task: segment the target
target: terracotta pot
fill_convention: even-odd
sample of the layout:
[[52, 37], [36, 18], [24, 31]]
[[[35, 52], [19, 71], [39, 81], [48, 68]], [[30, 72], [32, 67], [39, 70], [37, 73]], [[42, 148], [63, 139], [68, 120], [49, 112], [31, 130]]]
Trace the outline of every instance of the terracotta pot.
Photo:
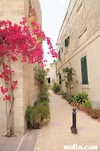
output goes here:
[[98, 117], [96, 116], [92, 116], [92, 115], [90, 116], [94, 119], [98, 119]]
[[77, 109], [80, 109], [79, 105], [80, 107], [80, 104], [78, 104], [76, 105]]
[[72, 104], [70, 105], [75, 106], [75, 103], [73, 102], [70, 103]]
[[99, 115], [98, 120], [100, 123], [100, 117]]
[[41, 127], [41, 115], [39, 115], [39, 116], [36, 120], [34, 124], [34, 129], [40, 129]]
[[87, 112], [91, 109], [89, 108], [84, 108], [84, 112], [87, 113], [89, 113]]
[[81, 104], [79, 104], [79, 108], [82, 112], [84, 110], [84, 106]]

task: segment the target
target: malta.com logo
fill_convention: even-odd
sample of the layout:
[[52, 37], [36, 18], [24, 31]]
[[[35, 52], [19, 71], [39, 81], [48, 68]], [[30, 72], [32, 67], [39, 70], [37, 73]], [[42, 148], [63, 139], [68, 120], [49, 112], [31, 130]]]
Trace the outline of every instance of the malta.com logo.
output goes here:
[[96, 145], [86, 145], [84, 146], [76, 144], [72, 144], [74, 145], [64, 145], [64, 150], [69, 150], [67, 151], [72, 150], [77, 150], [75, 151], [81, 150], [85, 151], [85, 150], [89, 151], [90, 150], [98, 150], [98, 146]]

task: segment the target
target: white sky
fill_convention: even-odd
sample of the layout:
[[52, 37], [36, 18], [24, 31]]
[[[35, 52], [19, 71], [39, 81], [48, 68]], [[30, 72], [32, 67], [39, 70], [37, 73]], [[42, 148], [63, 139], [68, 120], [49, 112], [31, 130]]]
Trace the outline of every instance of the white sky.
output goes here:
[[[47, 37], [48, 36], [51, 40], [53, 46], [55, 49], [55, 45], [57, 40], [58, 34], [64, 18], [67, 10], [68, 6], [70, 0], [40, 0], [40, 2], [42, 13], [42, 29], [45, 33]], [[44, 56], [48, 57], [48, 61], [51, 62], [55, 59], [51, 59], [49, 55], [49, 57], [46, 55]], [[45, 52], [48, 51], [45, 43], [43, 46]]]

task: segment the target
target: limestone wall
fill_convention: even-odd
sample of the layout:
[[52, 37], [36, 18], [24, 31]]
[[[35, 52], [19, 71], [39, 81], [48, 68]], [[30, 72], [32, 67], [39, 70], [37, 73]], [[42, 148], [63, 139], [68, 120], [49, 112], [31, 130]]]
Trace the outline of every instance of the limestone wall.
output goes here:
[[[27, 107], [28, 104], [33, 105], [35, 101], [36, 101], [38, 96], [39, 90], [38, 84], [35, 78], [35, 75], [33, 69], [34, 66], [26, 63], [21, 63], [19, 58], [18, 62], [12, 63], [12, 69], [14, 69], [15, 73], [14, 72], [13, 78], [14, 80], [18, 80], [18, 90], [17, 88], [14, 92], [15, 99], [14, 106], [14, 129], [15, 133], [24, 134], [27, 128], [25, 118], [25, 111]], [[29, 7], [30, 3], [29, 0], [0, 0], [0, 20], [10, 20], [14, 23], [18, 23], [20, 22], [22, 17], [24, 16], [28, 17]], [[1, 100], [0, 109], [0, 133], [6, 133], [6, 119], [5, 112], [6, 114], [5, 107], [5, 103], [6, 102], [2, 101], [2, 95], [1, 95], [0, 96], [0, 102]], [[39, 1], [35, 0], [31, 0], [32, 5], [34, 8], [34, 10], [37, 5], [38, 7], [37, 9], [36, 7], [37, 16], [37, 20], [41, 25], [41, 10], [39, 5]], [[2, 79], [0, 82], [0, 85], [2, 85]], [[1, 93], [0, 91], [0, 95]]]
[[[61, 27], [60, 30], [57, 41], [57, 50], [59, 50], [60, 48], [61, 60], [58, 60], [57, 65], [57, 72], [59, 72], [63, 75], [62, 69], [66, 67], [73, 67], [76, 72], [75, 79], [79, 81], [78, 82], [75, 86], [73, 90], [73, 94], [80, 92], [83, 90], [89, 93], [89, 97], [93, 103], [93, 106], [97, 106], [97, 104], [100, 108], [100, 92], [99, 94], [100, 86], [100, 50], [99, 52], [100, 44], [100, 10], [100, 2], [96, 0], [90, 0], [86, 1], [82, 0], [71, 0], [63, 22]], [[81, 58], [86, 55], [87, 59], [88, 79], [89, 83], [84, 85], [82, 84], [81, 67]], [[65, 40], [69, 35], [70, 39], [69, 37], [69, 43], [68, 47], [65, 47]], [[65, 92], [66, 90], [65, 85], [63, 81], [62, 87]], [[63, 52], [61, 51], [61, 47], [63, 47]], [[58, 81], [58, 76], [57, 79]]]
[[5, 20], [3, 19], [9, 20], [13, 21], [11, 22], [19, 23], [20, 19], [21, 21], [22, 16], [24, 16], [24, 0], [16, 0], [18, 1], [14, 0], [0, 0], [0, 20]]
[[51, 63], [50, 66], [50, 73], [51, 83], [51, 87], [53, 84], [53, 79], [56, 83], [56, 63]]

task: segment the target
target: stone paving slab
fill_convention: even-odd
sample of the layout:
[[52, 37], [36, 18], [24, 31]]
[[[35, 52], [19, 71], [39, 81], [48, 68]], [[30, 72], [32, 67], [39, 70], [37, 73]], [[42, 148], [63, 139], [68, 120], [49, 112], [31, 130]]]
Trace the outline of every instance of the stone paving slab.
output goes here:
[[[68, 145], [70, 146], [74, 144], [81, 145], [82, 145], [83, 148], [86, 145], [97, 145], [95, 146], [99, 148], [97, 149], [91, 149], [91, 151], [100, 151], [100, 132], [99, 134], [100, 128], [100, 122], [97, 120], [92, 119], [92, 118], [82, 111], [81, 111], [77, 109], [77, 116], [76, 114], [77, 119], [77, 123], [76, 125], [78, 130], [78, 134], [72, 134], [70, 128], [72, 125], [72, 111], [73, 107], [65, 100], [60, 96], [55, 94], [51, 91], [50, 92], [51, 95], [50, 100], [50, 104], [51, 120], [48, 126], [42, 127], [39, 132], [38, 134], [37, 141], [35, 145], [35, 151], [64, 151], [64, 146]], [[82, 151], [79, 149], [71, 149], [71, 151], [73, 151], [77, 150], [78, 151]], [[67, 151], [70, 151], [70, 150], [67, 149]], [[85, 151], [84, 149], [83, 151]]]
[[16, 151], [17, 148], [20, 142], [22, 136], [12, 137], [2, 137], [2, 134], [0, 137], [0, 151]]
[[39, 130], [32, 130], [30, 131], [26, 131], [28, 132], [24, 135], [19, 135], [15, 137], [2, 137], [2, 134], [0, 137], [0, 151], [34, 151], [35, 144], [37, 139], [38, 131]]
[[75, 149], [70, 149], [64, 150], [64, 146], [80, 145], [83, 147], [86, 145], [89, 146], [94, 145], [98, 147], [98, 149], [94, 149], [88, 150], [86, 151], [100, 151], [100, 122], [98, 121], [99, 120], [93, 119], [85, 113], [84, 112], [77, 109], [77, 123], [76, 125], [78, 130], [78, 134], [72, 134], [70, 128], [72, 125], [72, 111], [73, 107], [65, 100], [60, 96], [55, 94], [51, 91], [50, 92], [51, 96], [50, 97], [50, 108], [51, 116], [50, 123], [46, 126], [45, 126], [40, 129], [29, 131], [24, 135], [10, 138], [8, 138], [0, 136], [0, 151], [66, 151], [85, 151], [87, 150]]

